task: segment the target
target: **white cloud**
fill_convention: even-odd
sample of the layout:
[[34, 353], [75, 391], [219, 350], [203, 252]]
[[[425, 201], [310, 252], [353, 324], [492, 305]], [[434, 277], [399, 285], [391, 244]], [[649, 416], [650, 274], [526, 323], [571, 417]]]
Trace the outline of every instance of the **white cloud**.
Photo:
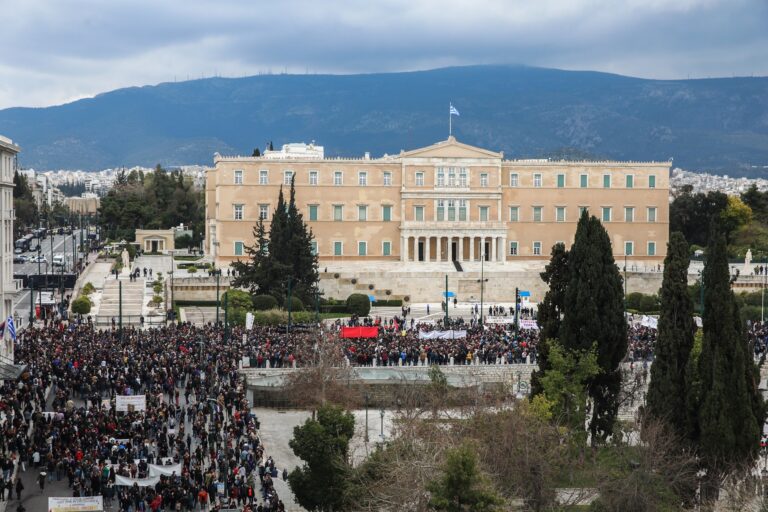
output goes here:
[[183, 0], [27, 0], [3, 7], [12, 0], [0, 0], [0, 11], [13, 13], [0, 32], [0, 107], [50, 105], [120, 87], [214, 75], [239, 76], [261, 72], [366, 72], [422, 69], [447, 65], [485, 63], [518, 63], [566, 68], [592, 69], [646, 77], [727, 76], [734, 74], [768, 74], [768, 37], [764, 25], [768, 17], [768, 5], [762, 0], [474, 0], [348, 0], [257, 2], [242, 0], [197, 1]]

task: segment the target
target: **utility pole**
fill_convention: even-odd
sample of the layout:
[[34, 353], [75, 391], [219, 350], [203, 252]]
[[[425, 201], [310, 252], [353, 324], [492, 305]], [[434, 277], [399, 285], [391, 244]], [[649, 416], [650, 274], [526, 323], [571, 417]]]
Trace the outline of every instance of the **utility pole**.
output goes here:
[[292, 317], [292, 280], [290, 275], [288, 278], [288, 319], [287, 328], [286, 332], [290, 332]]
[[444, 326], [447, 330], [449, 319], [449, 308], [448, 285], [448, 276], [446, 273], [445, 278], [445, 294], [444, 292], [445, 300], [444, 298], [445, 305], [445, 309]]
[[122, 311], [122, 282], [118, 276], [119, 292], [119, 338], [122, 343], [123, 337], [123, 333], [122, 322], [123, 318]]
[[217, 269], [216, 272], [216, 324], [218, 327], [219, 323], [220, 298], [220, 281], [221, 269]]
[[[515, 336], [515, 340], [519, 339], [518, 338], [519, 328], [519, 320], [520, 302], [520, 298], [519, 289], [517, 286], [515, 289], [515, 313], [514, 320]], [[518, 382], [518, 388], [519, 386], [519, 380]]]
[[626, 251], [625, 249], [624, 262], [624, 308], [626, 312], [627, 296], [627, 258]]
[[227, 342], [229, 340], [229, 336], [228, 313], [228, 295], [226, 292], [224, 295], [224, 342]]
[[315, 292], [315, 301], [316, 319], [316, 323], [319, 324], [320, 323], [319, 312], [319, 294], [320, 296], [319, 288], [316, 287]]
[[485, 242], [483, 238], [481, 238], [481, 294], [480, 301], [481, 299], [480, 310], [480, 323], [481, 329], [484, 329], [484, 280], [484, 271], [485, 249]]

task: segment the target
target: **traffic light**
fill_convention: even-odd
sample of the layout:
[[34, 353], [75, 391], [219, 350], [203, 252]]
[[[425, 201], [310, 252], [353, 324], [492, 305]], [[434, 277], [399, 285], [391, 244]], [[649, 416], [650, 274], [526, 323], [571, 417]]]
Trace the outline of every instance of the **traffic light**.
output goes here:
[[516, 287], [515, 292], [515, 297], [516, 311], [520, 309], [521, 299], [519, 291], [519, 288]]

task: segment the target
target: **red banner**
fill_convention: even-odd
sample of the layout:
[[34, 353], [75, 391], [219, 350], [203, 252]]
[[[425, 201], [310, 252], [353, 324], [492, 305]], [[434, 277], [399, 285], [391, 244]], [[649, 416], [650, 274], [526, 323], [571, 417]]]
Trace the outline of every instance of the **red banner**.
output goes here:
[[378, 327], [342, 327], [341, 332], [341, 338], [376, 338], [378, 335]]

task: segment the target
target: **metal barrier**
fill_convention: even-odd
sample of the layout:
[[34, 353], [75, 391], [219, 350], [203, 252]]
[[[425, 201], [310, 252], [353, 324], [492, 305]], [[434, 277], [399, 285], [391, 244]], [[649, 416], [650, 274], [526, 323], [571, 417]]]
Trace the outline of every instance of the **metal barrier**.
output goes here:
[[[166, 320], [165, 316], [144, 316], [143, 325], [141, 321], [142, 315], [122, 315], [122, 325], [126, 326], [130, 325], [135, 326], [153, 326], [151, 327], [163, 326], [166, 324]], [[119, 315], [109, 316], [111, 315], [97, 315], [92, 319], [95, 326], [111, 326], [114, 319], [115, 328], [120, 325], [120, 319]]]

